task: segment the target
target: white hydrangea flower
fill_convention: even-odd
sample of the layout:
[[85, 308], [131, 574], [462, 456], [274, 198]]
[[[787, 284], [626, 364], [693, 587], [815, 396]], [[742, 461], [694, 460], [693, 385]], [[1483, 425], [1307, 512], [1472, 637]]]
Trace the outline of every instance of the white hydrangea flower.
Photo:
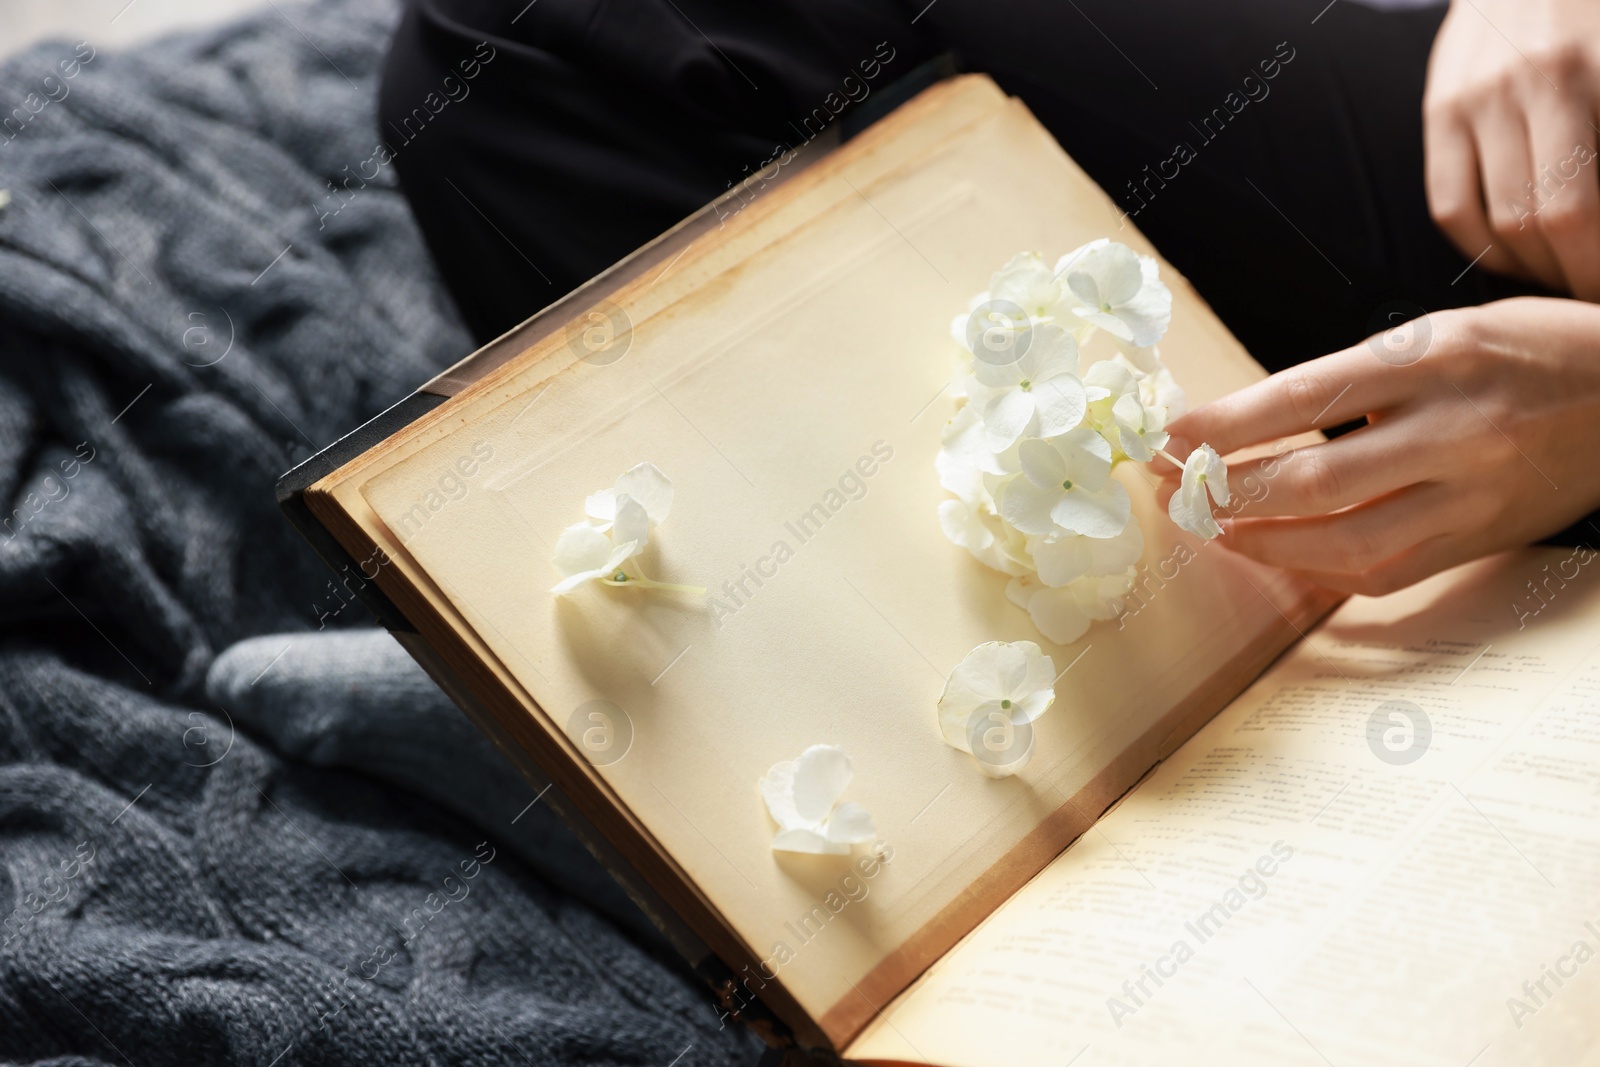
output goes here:
[[1139, 391], [1141, 402], [1148, 408], [1160, 412], [1163, 426], [1182, 416], [1187, 410], [1186, 394], [1169, 370], [1163, 366], [1139, 379]]
[[773, 850], [815, 854], [848, 854], [851, 845], [872, 840], [878, 834], [870, 814], [856, 802], [839, 802], [854, 774], [850, 760], [839, 747], [820, 743], [807, 748], [798, 759], [776, 763], [758, 783], [770, 815], [780, 828], [771, 845]]
[[1056, 273], [1063, 276], [1071, 293], [1083, 304], [1073, 313], [1118, 338], [1138, 347], [1150, 347], [1160, 340], [1170, 322], [1172, 301], [1170, 292], [1158, 277], [1159, 267], [1152, 257], [1141, 256], [1126, 246], [1100, 238], [1065, 256], [1057, 263]]
[[1184, 465], [1180, 486], [1170, 499], [1168, 507], [1169, 516], [1176, 525], [1200, 538], [1209, 540], [1221, 535], [1222, 530], [1212, 512], [1211, 502], [1226, 508], [1230, 499], [1227, 465], [1209, 445], [1203, 443], [1190, 454]]
[[610, 527], [610, 536], [599, 526], [582, 523], [565, 529], [555, 545], [555, 565], [566, 576], [549, 591], [560, 597], [594, 581], [617, 583], [628, 579], [621, 567], [646, 547], [638, 542], [638, 537], [647, 537], [650, 523], [644, 509], [625, 495], [614, 511], [617, 520]]
[[1053, 703], [1056, 672], [1053, 661], [1032, 641], [1008, 643], [988, 642], [974, 647], [949, 675], [937, 706], [941, 731], [946, 742], [961, 751], [972, 752], [969, 739], [975, 722], [988, 723], [990, 715], [1015, 725], [1036, 721]]
[[556, 595], [564, 595], [594, 580], [612, 586], [631, 585], [688, 592], [704, 592], [703, 588], [657, 582], [639, 573], [636, 565], [631, 574], [623, 567], [648, 546], [652, 527], [665, 519], [672, 504], [672, 483], [653, 463], [641, 462], [622, 474], [612, 488], [601, 490], [587, 497], [585, 508], [590, 520], [566, 528], [557, 542], [553, 561], [565, 577], [550, 590]]
[[[1084, 375], [1084, 383], [1089, 400], [1088, 419], [1116, 449], [1118, 454], [1140, 462], [1150, 462], [1168, 440], [1165, 428], [1168, 418], [1168, 408], [1158, 403], [1147, 403], [1146, 396], [1155, 401], [1160, 382], [1157, 378], [1147, 394], [1145, 382], [1155, 378], [1155, 374], [1143, 376], [1119, 354], [1116, 358], [1095, 362]], [[1155, 373], [1170, 377], [1163, 367]]]
[[1050, 440], [1028, 439], [1018, 448], [1022, 473], [1006, 482], [1000, 498], [1000, 514], [1007, 522], [1027, 535], [1048, 536], [1070, 533], [1105, 539], [1121, 534], [1131, 517], [1131, 502], [1124, 487], [1110, 478], [1111, 448], [1104, 438], [1089, 427], [1082, 427]]
[[997, 365], [975, 360], [965, 391], [982, 420], [992, 452], [1003, 452], [1024, 435], [1053, 437], [1079, 425], [1086, 411], [1087, 399], [1083, 384], [1077, 376], [1078, 348], [1072, 336], [1058, 326], [1046, 325], [1033, 330], [1031, 342], [1021, 357], [1011, 364]]
[[1021, 307], [1035, 326], [1053, 322], [1060, 311], [1066, 289], [1060, 276], [1048, 266], [1042, 256], [1035, 252], [1025, 252], [1015, 256], [992, 276], [986, 299], [1007, 301]]
[[1014, 578], [1007, 585], [1007, 596], [1014, 603], [1027, 610], [1033, 623], [1046, 638], [1059, 645], [1069, 644], [1081, 638], [1093, 622], [1113, 619], [1124, 610], [1124, 598], [1132, 586], [1134, 573], [1131, 568], [1124, 573], [1101, 577], [1085, 577], [1061, 587], [1050, 587], [1029, 576]]
[[1108, 429], [1115, 429], [1117, 445], [1122, 453], [1135, 461], [1148, 463], [1153, 459], [1156, 451], [1165, 447], [1169, 437], [1165, 430], [1165, 413], [1163, 409], [1147, 407], [1143, 400], [1142, 390], [1118, 398], [1111, 407], [1112, 425]]

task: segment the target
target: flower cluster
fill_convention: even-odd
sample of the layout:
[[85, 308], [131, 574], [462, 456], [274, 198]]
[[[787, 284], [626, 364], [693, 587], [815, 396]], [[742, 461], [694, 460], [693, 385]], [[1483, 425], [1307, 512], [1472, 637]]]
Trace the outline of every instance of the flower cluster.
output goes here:
[[599, 490], [587, 497], [585, 509], [589, 520], [568, 527], [559, 538], [555, 551], [555, 564], [565, 577], [550, 591], [561, 596], [594, 580], [613, 586], [633, 586], [690, 592], [704, 592], [703, 588], [657, 582], [645, 576], [634, 560], [648, 545], [652, 528], [666, 519], [674, 497], [671, 482], [653, 463], [641, 462], [622, 474], [612, 488]]
[[[1145, 545], [1128, 493], [1110, 473], [1122, 461], [1148, 462], [1165, 453], [1167, 422], [1183, 413], [1184, 395], [1154, 348], [1170, 322], [1172, 301], [1154, 260], [1103, 238], [1071, 252], [1051, 267], [1036, 253], [1019, 254], [1004, 266], [951, 327], [962, 353], [955, 392], [964, 402], [943, 431], [937, 465], [942, 486], [955, 496], [938, 507], [944, 534], [983, 563], [1010, 576], [1007, 597], [1029, 613], [1040, 632], [1059, 645], [1079, 639], [1094, 620], [1113, 618]], [[1188, 462], [1168, 514], [1182, 527], [1205, 539], [1220, 533], [1204, 497], [1227, 501], [1226, 468], [1216, 453], [1203, 445]], [[1116, 347], [1109, 358], [1089, 361], [1081, 354], [1092, 336], [1103, 330]]]

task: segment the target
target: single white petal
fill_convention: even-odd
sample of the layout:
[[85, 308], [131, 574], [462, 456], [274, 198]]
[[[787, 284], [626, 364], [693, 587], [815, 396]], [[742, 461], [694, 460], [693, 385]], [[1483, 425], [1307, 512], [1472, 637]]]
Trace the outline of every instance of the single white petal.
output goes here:
[[1037, 318], [1048, 314], [1051, 307], [1060, 298], [1060, 282], [1038, 253], [1029, 252], [1016, 255], [1001, 268], [990, 280], [990, 299], [1011, 301], [1019, 306], [1031, 317]]
[[794, 799], [796, 810], [801, 818], [812, 825], [820, 825], [828, 816], [848, 785], [853, 773], [850, 761], [842, 750], [832, 745], [820, 744], [809, 747], [798, 759], [794, 777]]
[[612, 554], [613, 544], [611, 539], [595, 527], [586, 523], [581, 523], [566, 528], [560, 537], [555, 548], [554, 561], [557, 567], [563, 574], [570, 575], [606, 568]]
[[1228, 479], [1228, 469], [1225, 462], [1209, 445], [1202, 443], [1198, 450], [1203, 454], [1202, 464], [1205, 477], [1205, 484], [1217, 506], [1227, 506], [1231, 497]]
[[563, 595], [590, 581], [610, 578], [617, 573], [622, 564], [637, 552], [639, 546], [632, 542], [611, 545], [609, 554], [599, 566], [569, 575], [550, 590], [557, 595]]
[[614, 487], [617, 494], [625, 494], [639, 503], [644, 509], [651, 523], [659, 524], [667, 518], [673, 499], [672, 482], [651, 462], [640, 462], [619, 477]]
[[[1029, 673], [1029, 662], [1026, 650], [1021, 643], [995, 643], [995, 648], [989, 660], [989, 667], [994, 673], [997, 690], [1003, 701], [1008, 704], [1023, 694], [1023, 687]], [[1037, 654], [1037, 646], [1028, 643]]]
[[1064, 479], [1072, 481], [1073, 487], [1098, 491], [1106, 485], [1112, 465], [1112, 450], [1108, 442], [1091, 428], [1086, 426], [1072, 430], [1051, 442], [1059, 450], [1064, 462]]
[[1029, 394], [1019, 389], [1008, 389], [994, 392], [981, 407], [980, 413], [991, 450], [997, 452], [1005, 450], [1025, 432], [1033, 420], [1035, 409], [1034, 400]]
[[1093, 263], [1084, 263], [1080, 269], [1092, 270], [1096, 275], [1102, 300], [1114, 308], [1125, 305], [1139, 294], [1146, 280], [1140, 256], [1127, 246], [1113, 242], [1092, 254]]
[[595, 519], [605, 523], [611, 522], [615, 516], [615, 502], [616, 490], [611, 487], [597, 491], [586, 498], [585, 507], [586, 514]]
[[972, 368], [971, 376], [968, 380], [967, 391], [971, 394], [973, 381], [988, 389], [1012, 389], [1025, 377], [1020, 361], [1013, 363], [997, 364], [975, 359]]
[[1025, 477], [1016, 477], [1006, 483], [999, 496], [1001, 515], [1006, 522], [1026, 534], [1045, 535], [1055, 533], [1056, 525], [1051, 516], [1054, 505], [1064, 495], [1059, 487], [1051, 488], [1036, 487]]
[[948, 540], [958, 546], [977, 553], [985, 552], [993, 545], [995, 538], [975, 507], [962, 499], [941, 501], [938, 511], [941, 528]]
[[1084, 539], [1089, 547], [1092, 561], [1087, 574], [1092, 577], [1099, 577], [1122, 572], [1138, 563], [1143, 554], [1145, 542], [1139, 522], [1130, 522], [1123, 532], [1115, 537], [1104, 539]]
[[1029, 598], [1028, 610], [1033, 623], [1045, 637], [1056, 644], [1065, 645], [1076, 641], [1086, 633], [1092, 620], [1070, 588], [1054, 589], [1041, 587]]
[[773, 850], [808, 854], [843, 855], [851, 851], [848, 844], [830, 841], [824, 834], [813, 829], [797, 828], [783, 830], [775, 835], [771, 846]]
[[855, 802], [845, 801], [837, 806], [827, 822], [825, 834], [829, 841], [840, 844], [851, 844], [869, 842], [878, 835], [871, 814]]
[[1071, 588], [1090, 620], [1101, 621], [1115, 618], [1125, 611], [1125, 596], [1132, 589], [1135, 571], [1131, 568], [1124, 573], [1107, 577], [1084, 579]]
[[1089, 309], [1075, 309], [1073, 313], [1086, 321], [1108, 332], [1114, 337], [1127, 341], [1132, 341], [1135, 335], [1131, 327], [1115, 314]]
[[1023, 700], [1038, 692], [1049, 690], [1052, 694], [1056, 673], [1053, 660], [1035, 643], [1030, 641], [1012, 642], [1012, 647], [1019, 651], [1023, 659], [1024, 670], [1012, 695], [1013, 700]]
[[984, 702], [1002, 699], [1005, 695], [999, 683], [1001, 670], [998, 664], [1003, 644], [999, 642], [986, 642], [973, 648], [949, 675], [939, 703], [941, 707], [948, 705], [964, 715]]
[[1039, 580], [1046, 585], [1059, 587], [1083, 577], [1094, 566], [1094, 553], [1090, 546], [1105, 542], [1075, 534], [1054, 540], [1031, 539], [1029, 545], [1031, 555], [1037, 570]]
[[944, 448], [937, 454], [935, 463], [941, 486], [969, 506], [975, 507], [988, 502], [989, 496], [985, 484], [984, 473], [971, 459], [948, 448]]
[[632, 542], [637, 550], [641, 552], [648, 543], [650, 524], [650, 518], [644, 506], [627, 494], [619, 492], [616, 499], [616, 516], [611, 536], [619, 543]]
[[1083, 304], [1085, 309], [1098, 313], [1103, 306], [1097, 278], [1092, 274], [1081, 269], [1070, 270], [1066, 276], [1066, 283], [1073, 294]]
[[1081, 424], [1086, 413], [1088, 401], [1086, 392], [1080, 380], [1073, 373], [1061, 373], [1033, 384], [1033, 393], [1041, 434], [1049, 438], [1064, 433]]
[[993, 537], [992, 543], [986, 548], [968, 547], [968, 551], [982, 564], [1007, 575], [1022, 575], [1032, 571], [1032, 565], [1026, 554], [1026, 538], [1023, 534], [1006, 524], [997, 515], [981, 514], [980, 520]]
[[1100, 360], [1091, 365], [1083, 377], [1086, 385], [1104, 390], [1108, 396], [1118, 397], [1137, 391], [1137, 380], [1128, 367], [1115, 360]]
[[1062, 374], [1076, 374], [1079, 360], [1079, 351], [1075, 339], [1059, 325], [1049, 324], [1034, 329], [1029, 347], [1023, 361], [1026, 376], [1036, 382]]
[[1120, 483], [1111, 481], [1100, 492], [1076, 489], [1059, 494], [1050, 510], [1050, 521], [1063, 529], [1094, 538], [1110, 538], [1122, 533], [1128, 523], [1131, 513], [1131, 503], [1127, 493]]
[[1109, 238], [1098, 238], [1079, 247], [1063, 255], [1055, 264], [1054, 271], [1058, 277], [1065, 277], [1081, 264], [1088, 255], [1111, 244]]
[[758, 785], [771, 817], [783, 829], [805, 828], [809, 825], [799, 814], [794, 801], [794, 780], [797, 762], [790, 760], [774, 764], [760, 780]]
[[1056, 695], [1053, 689], [1035, 689], [1013, 702], [1010, 713], [1012, 724], [1035, 721], [1052, 706]]
[[1020, 441], [1018, 447], [1018, 457], [1022, 474], [1035, 488], [1057, 490], [1068, 476], [1066, 462], [1058, 448], [1051, 442], [1036, 437]]
[[567, 576], [550, 589], [553, 594], [559, 596], [570, 592], [591, 581], [605, 577], [611, 572], [607, 569], [600, 568], [587, 571], [579, 572]]

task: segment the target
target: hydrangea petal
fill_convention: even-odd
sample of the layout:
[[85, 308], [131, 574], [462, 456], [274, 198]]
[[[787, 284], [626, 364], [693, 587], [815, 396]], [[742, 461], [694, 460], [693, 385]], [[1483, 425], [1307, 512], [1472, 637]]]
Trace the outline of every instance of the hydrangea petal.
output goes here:
[[1034, 402], [1039, 421], [1040, 433], [1048, 438], [1060, 435], [1078, 426], [1087, 414], [1087, 394], [1080, 380], [1072, 373], [1061, 373], [1037, 383], [1033, 389]]
[[809, 854], [840, 855], [849, 853], [849, 844], [831, 841], [822, 833], [814, 829], [800, 828], [782, 830], [774, 836], [771, 846], [773, 850]]
[[1011, 389], [994, 392], [986, 401], [980, 412], [991, 449], [996, 452], [1004, 451], [1024, 433], [1034, 416], [1035, 406], [1032, 397], [1020, 390]]
[[1131, 501], [1125, 489], [1118, 482], [1109, 482], [1101, 491], [1075, 490], [1059, 493], [1050, 510], [1050, 520], [1062, 528], [1091, 538], [1109, 538], [1120, 534], [1125, 528], [1131, 516]]
[[633, 542], [638, 550], [642, 550], [648, 543], [650, 524], [650, 518], [643, 506], [629, 495], [619, 492], [616, 498], [616, 515], [612, 531], [613, 538], [618, 542]]
[[1070, 587], [1059, 589], [1039, 588], [1029, 597], [1028, 610], [1033, 623], [1048, 640], [1061, 645], [1069, 644], [1081, 638], [1087, 631], [1092, 620], [1072, 592]]
[[1055, 587], [1063, 586], [1086, 575], [1093, 566], [1095, 559], [1091, 545], [1100, 544], [1100, 540], [1079, 536], [1070, 536], [1054, 540], [1035, 540], [1030, 545], [1030, 551], [1040, 582]]
[[836, 746], [819, 744], [809, 747], [796, 762], [793, 796], [796, 810], [801, 818], [812, 825], [820, 825], [841, 797], [853, 774], [850, 761], [843, 751]]
[[602, 531], [586, 522], [567, 527], [560, 537], [555, 548], [554, 561], [558, 569], [566, 576], [605, 568], [612, 553], [612, 541]]
[[995, 538], [975, 507], [960, 499], [941, 501], [938, 512], [941, 528], [947, 539], [957, 546], [978, 552], [985, 551], [993, 545]]
[[589, 495], [585, 502], [585, 511], [587, 515], [603, 523], [610, 523], [615, 518], [615, 504], [616, 490], [612, 488], [606, 488]]
[[760, 780], [758, 785], [771, 817], [784, 830], [807, 827], [794, 804], [794, 782], [797, 761], [789, 760], [774, 764]]
[[1052, 507], [1063, 494], [1058, 488], [1043, 488], [1035, 486], [1025, 477], [1017, 477], [1006, 483], [1000, 497], [1000, 512], [1004, 520], [1025, 534], [1046, 535], [1055, 532], [1055, 524], [1051, 517]]
[[870, 841], [878, 835], [871, 815], [861, 806], [854, 802], [846, 801], [839, 804], [828, 819], [825, 833], [828, 840], [838, 844], [852, 844]]
[[617, 494], [624, 494], [636, 501], [643, 507], [651, 523], [659, 524], [667, 518], [673, 499], [672, 483], [654, 464], [647, 461], [635, 465], [619, 477], [614, 488]]
[[1067, 465], [1059, 449], [1051, 442], [1031, 437], [1019, 443], [1018, 456], [1023, 476], [1034, 486], [1041, 489], [1056, 489], [1067, 477]]

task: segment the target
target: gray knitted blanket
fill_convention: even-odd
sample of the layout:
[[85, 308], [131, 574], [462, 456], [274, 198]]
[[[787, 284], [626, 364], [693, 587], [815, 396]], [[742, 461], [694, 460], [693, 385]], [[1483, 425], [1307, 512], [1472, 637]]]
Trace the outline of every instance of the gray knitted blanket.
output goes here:
[[471, 346], [436, 280], [390, 172], [330, 201], [329, 181], [373, 156], [375, 75], [395, 9], [388, 0], [329, 0], [309, 7], [284, 3], [245, 23], [116, 55], [70, 41], [40, 44], [0, 67], [0, 293], [0, 862], [0, 1062], [73, 1064], [719, 1064], [753, 1061], [752, 1042], [718, 1017], [612, 887], [381, 632], [329, 594], [327, 573], [274, 509], [273, 482], [281, 472], [388, 405]]

